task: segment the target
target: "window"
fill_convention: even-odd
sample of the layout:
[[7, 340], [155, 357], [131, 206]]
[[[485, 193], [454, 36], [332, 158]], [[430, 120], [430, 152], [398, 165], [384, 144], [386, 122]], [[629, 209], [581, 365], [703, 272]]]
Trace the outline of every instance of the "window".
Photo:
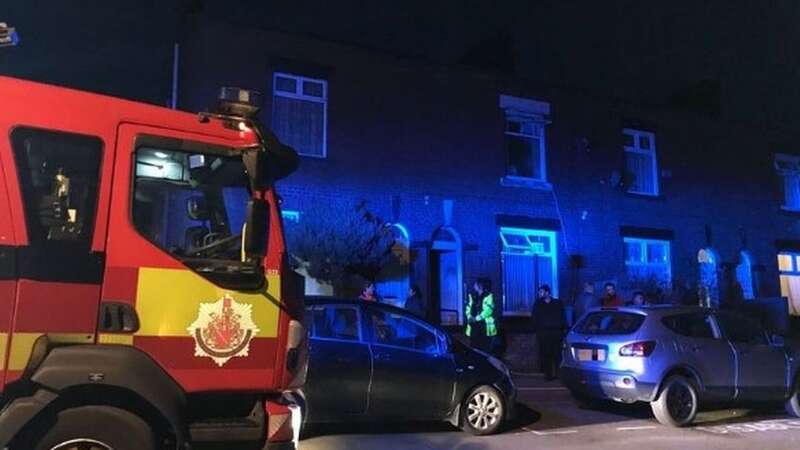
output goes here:
[[18, 173], [28, 237], [30, 245], [19, 250], [19, 264], [16, 270], [19, 277], [52, 281], [100, 283], [102, 276], [103, 266], [100, 254], [90, 251], [96, 216], [103, 141], [96, 137], [19, 127], [11, 132], [11, 141]]
[[791, 155], [781, 154], [775, 155], [775, 168], [778, 174], [783, 180], [784, 201], [782, 207], [784, 209], [794, 211], [800, 211], [800, 157]]
[[645, 316], [638, 314], [613, 311], [600, 311], [587, 314], [585, 317], [576, 327], [577, 332], [581, 334], [608, 335], [623, 335], [635, 333], [641, 326], [645, 320]]
[[81, 243], [87, 253], [92, 237], [96, 207], [102, 142], [98, 138], [79, 135], [24, 128], [17, 128], [11, 134], [25, 207], [28, 237], [31, 242], [64, 241]]
[[402, 348], [424, 352], [430, 354], [439, 354], [444, 353], [446, 346], [446, 341], [444, 336], [419, 322], [410, 319], [401, 315], [382, 311], [374, 311], [370, 313], [372, 320], [374, 342], [378, 344]]
[[506, 116], [505, 144], [507, 152], [507, 176], [526, 178], [541, 181], [546, 181], [544, 136], [544, 125], [532, 118], [523, 116]]
[[624, 145], [626, 160], [626, 170], [627, 174], [630, 178], [628, 192], [639, 194], [655, 196], [659, 195], [658, 168], [656, 153], [655, 133], [625, 128], [623, 131], [625, 140]]
[[376, 288], [381, 297], [381, 302], [404, 308], [410, 285], [410, 240], [407, 228], [398, 222], [390, 226], [387, 230], [393, 238], [393, 243], [390, 250], [391, 256], [376, 276]]
[[663, 284], [669, 284], [671, 280], [670, 241], [624, 237], [625, 257], [625, 261], [628, 277], [634, 280], [645, 280], [653, 278]]
[[250, 198], [248, 179], [240, 156], [230, 156], [230, 149], [210, 149], [205, 153], [189, 153], [156, 146], [143, 145], [137, 148], [133, 202], [133, 220], [135, 228], [146, 238], [207, 278], [221, 283], [225, 277], [262, 279], [255, 273], [257, 265], [242, 263], [241, 236], [248, 202]]
[[558, 282], [556, 236], [554, 231], [508, 228], [504, 227], [499, 230], [502, 244], [501, 257], [503, 272], [503, 312], [507, 315], [529, 315], [539, 287], [545, 284], [551, 286], [553, 297], [558, 297]]
[[759, 326], [757, 322], [746, 318], [730, 314], [718, 314], [718, 319], [723, 332], [728, 339], [734, 343], [762, 345], [768, 345], [767, 335]]
[[549, 103], [534, 100], [500, 95], [500, 107], [504, 110], [505, 118], [505, 129], [504, 133], [507, 162], [506, 167], [506, 179], [547, 183], [546, 162], [545, 127], [548, 122], [546, 117], [549, 113]]
[[704, 314], [681, 314], [666, 317], [662, 319], [662, 323], [670, 330], [682, 336], [694, 338], [709, 339], [714, 339], [714, 332], [710, 317]]
[[736, 279], [742, 291], [743, 298], [746, 300], [753, 300], [756, 296], [753, 280], [752, 259], [748, 251], [741, 251], [739, 264], [736, 267]]
[[354, 341], [359, 341], [361, 338], [361, 327], [359, 317], [359, 310], [355, 307], [339, 306], [313, 307], [312, 320], [312, 337], [320, 339], [330, 339]]
[[789, 311], [791, 315], [800, 316], [800, 253], [782, 252], [778, 255], [778, 265], [780, 277], [781, 295], [788, 299]]
[[273, 80], [273, 100], [272, 129], [282, 142], [294, 148], [300, 155], [314, 157], [323, 158], [327, 157], [327, 81], [283, 73], [275, 73]]

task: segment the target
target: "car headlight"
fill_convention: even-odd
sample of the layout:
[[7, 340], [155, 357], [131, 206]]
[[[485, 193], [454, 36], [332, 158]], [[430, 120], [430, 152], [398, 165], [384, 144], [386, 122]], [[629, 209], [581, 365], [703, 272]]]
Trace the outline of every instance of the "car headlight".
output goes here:
[[491, 356], [489, 356], [488, 360], [490, 364], [503, 374], [508, 377], [510, 377], [510, 372], [508, 368], [502, 361], [495, 357]]

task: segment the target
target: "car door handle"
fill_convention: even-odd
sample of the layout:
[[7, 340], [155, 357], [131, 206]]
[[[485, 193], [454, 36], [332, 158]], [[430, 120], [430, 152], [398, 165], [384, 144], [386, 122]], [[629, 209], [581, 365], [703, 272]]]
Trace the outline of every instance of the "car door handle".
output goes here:
[[390, 354], [386, 353], [376, 353], [374, 356], [375, 360], [384, 361], [389, 361], [392, 359]]
[[335, 362], [339, 363], [348, 364], [355, 362], [355, 359], [350, 357], [337, 357], [336, 359], [335, 357]]

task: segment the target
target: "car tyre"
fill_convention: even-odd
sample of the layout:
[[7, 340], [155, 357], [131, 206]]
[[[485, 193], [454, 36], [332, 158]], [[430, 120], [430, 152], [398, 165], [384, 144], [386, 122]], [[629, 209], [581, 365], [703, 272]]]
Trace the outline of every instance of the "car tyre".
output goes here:
[[696, 415], [698, 408], [699, 399], [695, 385], [692, 381], [682, 376], [672, 376], [665, 381], [658, 398], [650, 403], [651, 408], [654, 415], [658, 422], [664, 425], [675, 427], [683, 427], [692, 423]]
[[504, 401], [501, 394], [497, 390], [490, 386], [480, 386], [472, 391], [466, 398], [462, 407], [463, 412], [461, 422], [461, 426], [463, 430], [474, 435], [482, 436], [497, 433], [503, 424], [505, 415], [505, 408]]
[[800, 377], [798, 377], [797, 381], [795, 381], [793, 389], [790, 397], [786, 400], [785, 404], [785, 408], [788, 414], [794, 417], [800, 418]]
[[83, 406], [67, 409], [59, 412], [46, 423], [40, 423], [37, 432], [31, 433], [13, 448], [20, 449], [51, 450], [75, 450], [79, 449], [104, 450], [156, 450], [156, 437], [148, 424], [138, 416], [122, 409], [105, 406]]

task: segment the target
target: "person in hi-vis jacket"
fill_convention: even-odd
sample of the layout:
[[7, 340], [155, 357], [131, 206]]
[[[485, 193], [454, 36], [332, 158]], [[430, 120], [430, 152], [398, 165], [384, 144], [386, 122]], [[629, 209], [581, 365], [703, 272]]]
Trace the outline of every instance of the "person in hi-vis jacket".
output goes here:
[[485, 352], [491, 352], [492, 348], [493, 339], [497, 334], [497, 329], [494, 298], [491, 292], [491, 283], [489, 279], [481, 278], [474, 283], [472, 292], [468, 294], [468, 298], [465, 310], [466, 318], [467, 323], [465, 333], [469, 338], [472, 347]]

